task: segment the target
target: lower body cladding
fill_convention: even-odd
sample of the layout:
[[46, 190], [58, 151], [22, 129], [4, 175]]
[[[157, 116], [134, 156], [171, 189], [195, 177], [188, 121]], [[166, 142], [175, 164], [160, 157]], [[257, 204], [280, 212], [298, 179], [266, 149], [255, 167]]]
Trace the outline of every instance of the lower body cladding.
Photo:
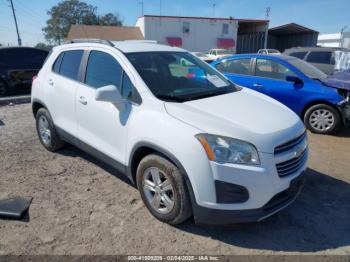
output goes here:
[[[192, 203], [195, 221], [199, 224], [224, 225], [237, 223], [256, 222], [260, 221], [278, 212], [294, 202], [300, 193], [304, 183], [304, 172], [306, 168], [308, 151], [306, 149], [304, 161], [300, 165], [298, 169], [290, 175], [281, 177], [278, 173], [275, 165], [266, 167], [257, 167], [227, 164], [223, 164], [212, 162], [211, 164], [216, 193], [216, 203], [208, 203], [204, 206], [197, 203]], [[273, 161], [273, 155], [266, 154], [262, 162]]]

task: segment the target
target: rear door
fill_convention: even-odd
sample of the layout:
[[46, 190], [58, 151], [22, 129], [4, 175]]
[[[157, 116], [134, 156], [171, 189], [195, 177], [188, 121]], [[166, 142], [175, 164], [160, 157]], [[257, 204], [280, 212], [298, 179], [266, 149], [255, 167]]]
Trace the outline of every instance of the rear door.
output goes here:
[[215, 65], [215, 68], [219, 70], [220, 72], [224, 73], [226, 77], [227, 77], [236, 84], [242, 86], [256, 90], [258, 89], [252, 84], [254, 84], [254, 80], [255, 78], [252, 73], [252, 59], [250, 58], [238, 58], [236, 59], [231, 59], [223, 60]]
[[51, 101], [50, 110], [56, 126], [69, 134], [73, 136], [77, 136], [77, 126], [75, 106], [76, 92], [79, 84], [81, 62], [84, 50], [68, 50], [61, 53], [56, 59], [52, 68], [52, 72], [46, 79], [47, 83], [47, 87], [53, 89], [52, 96], [50, 96]]
[[312, 51], [307, 55], [306, 60], [306, 61], [312, 64], [328, 75], [329, 75], [333, 74], [334, 70], [334, 61], [333, 52], [331, 51]]
[[297, 86], [293, 83], [285, 80], [287, 76], [294, 76], [298, 77], [296, 73], [293, 69], [286, 64], [278, 61], [267, 58], [257, 58], [255, 64], [255, 81], [253, 85], [261, 89], [264, 93], [273, 98], [279, 101], [287, 106], [297, 113], [299, 109], [298, 102], [301, 94], [302, 86]]

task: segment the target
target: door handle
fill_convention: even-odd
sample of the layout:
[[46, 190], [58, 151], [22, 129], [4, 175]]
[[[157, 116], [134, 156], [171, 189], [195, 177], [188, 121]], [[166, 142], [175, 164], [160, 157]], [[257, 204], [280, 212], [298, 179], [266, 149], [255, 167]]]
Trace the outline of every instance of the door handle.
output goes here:
[[53, 80], [51, 79], [50, 78], [48, 82], [50, 86], [53, 86], [54, 84]]
[[81, 104], [86, 105], [87, 105], [87, 100], [84, 98], [86, 97], [80, 96], [79, 101]]
[[256, 83], [252, 85], [255, 87], [263, 87], [263, 85], [259, 83]]

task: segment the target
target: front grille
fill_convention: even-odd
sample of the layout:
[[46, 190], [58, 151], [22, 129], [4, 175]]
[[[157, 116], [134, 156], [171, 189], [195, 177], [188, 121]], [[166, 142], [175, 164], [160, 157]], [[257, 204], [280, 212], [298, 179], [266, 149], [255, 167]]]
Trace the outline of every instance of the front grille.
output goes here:
[[277, 171], [279, 176], [282, 177], [284, 177], [292, 174], [297, 171], [300, 167], [304, 165], [307, 160], [307, 150], [303, 150], [305, 151], [299, 156], [283, 162], [276, 164]]
[[282, 153], [291, 149], [299, 144], [304, 140], [306, 136], [306, 132], [303, 133], [303, 134], [292, 140], [287, 142], [287, 143], [280, 145], [275, 148], [274, 153], [277, 154]]
[[290, 159], [284, 159], [282, 163], [280, 161], [276, 164], [276, 168], [279, 176], [283, 177], [291, 175], [297, 171], [306, 163], [307, 159], [307, 144], [306, 137], [307, 135], [305, 131], [303, 134], [283, 144], [276, 147], [274, 151], [276, 159], [281, 157], [284, 158], [290, 155]]

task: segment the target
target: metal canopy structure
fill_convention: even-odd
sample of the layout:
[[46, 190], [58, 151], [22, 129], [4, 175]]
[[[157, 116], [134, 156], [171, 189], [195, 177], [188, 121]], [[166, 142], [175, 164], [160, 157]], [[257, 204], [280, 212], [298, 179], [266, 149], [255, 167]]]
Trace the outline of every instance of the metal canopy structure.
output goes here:
[[293, 23], [287, 24], [272, 28], [268, 30], [268, 48], [277, 49], [282, 52], [286, 49], [294, 47], [312, 47], [317, 45], [317, 41], [319, 32], [309, 28]]

